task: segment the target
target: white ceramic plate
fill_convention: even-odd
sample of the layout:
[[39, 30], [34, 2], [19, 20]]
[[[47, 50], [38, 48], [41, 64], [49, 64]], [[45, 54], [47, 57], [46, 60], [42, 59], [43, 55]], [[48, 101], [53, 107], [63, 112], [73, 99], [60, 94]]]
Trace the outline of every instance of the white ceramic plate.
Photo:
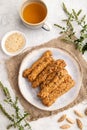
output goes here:
[[[67, 105], [71, 103], [77, 96], [79, 92], [81, 85], [82, 78], [81, 74], [81, 70], [80, 66], [76, 60], [75, 60], [73, 56], [69, 54], [65, 51], [60, 49], [52, 48], [45, 48], [36, 50], [33, 51], [24, 58], [22, 62], [20, 67], [18, 80], [19, 88], [24, 98], [30, 103], [40, 109], [52, 111], [50, 110], [56, 110], [62, 108]], [[56, 100], [56, 101], [52, 106], [48, 107], [44, 106], [41, 101], [37, 96], [37, 94], [39, 90], [39, 88], [35, 88], [35, 89], [31, 87], [31, 83], [26, 79], [22, 77], [22, 74], [24, 70], [32, 65], [32, 63], [33, 63], [47, 50], [51, 50], [53, 54], [53, 57], [56, 59], [61, 59], [65, 60], [65, 61], [67, 64], [66, 69], [67, 69], [69, 73], [75, 81], [76, 82], [75, 87], [74, 87], [69, 91]]]

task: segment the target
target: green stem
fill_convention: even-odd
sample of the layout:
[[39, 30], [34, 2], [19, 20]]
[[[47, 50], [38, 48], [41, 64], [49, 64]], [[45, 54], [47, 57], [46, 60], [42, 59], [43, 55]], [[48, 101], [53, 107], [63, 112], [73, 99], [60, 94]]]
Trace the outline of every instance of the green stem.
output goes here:
[[1, 104], [0, 103], [0, 108], [3, 113], [9, 120], [14, 121], [14, 119], [9, 115]]
[[[63, 10], [66, 14], [67, 16], [67, 18], [63, 20], [65, 23], [66, 24], [65, 27], [61, 26], [57, 24], [54, 24], [55, 26], [61, 29], [60, 33], [64, 33], [65, 34], [65, 38], [62, 39], [68, 42], [71, 42], [76, 45], [74, 46], [83, 53], [86, 51], [87, 51], [87, 42], [86, 44], [87, 36], [87, 24], [85, 20], [86, 16], [87, 15], [83, 15], [82, 19], [80, 16], [80, 15], [82, 11], [81, 9], [77, 12], [73, 9], [72, 8], [72, 12], [69, 12], [67, 8], [63, 2]], [[79, 34], [80, 32], [80, 36], [76, 38], [75, 39], [76, 35], [76, 32], [74, 31], [75, 29], [73, 25], [75, 24], [73, 23], [77, 24], [80, 29]]]
[[[17, 125], [21, 123], [20, 122], [24, 119], [26, 118], [24, 117], [28, 116], [28, 114], [27, 112], [25, 115], [16, 122], [14, 122], [14, 123], [9, 125], [7, 128], [8, 129], [9, 129], [14, 126], [14, 127], [19, 126]], [[26, 122], [26, 124], [27, 124], [27, 123]]]
[[11, 129], [9, 128], [13, 127], [13, 124], [11, 124], [7, 126], [7, 129]]
[[81, 14], [82, 10], [81, 9], [77, 12], [77, 16], [79, 16]]
[[15, 124], [21, 123], [20, 122], [24, 119], [26, 119], [24, 118], [30, 114], [27, 113], [25, 114], [24, 115], [24, 116], [18, 120]]
[[56, 26], [60, 28], [61, 29], [65, 30], [65, 27], [63, 27], [57, 24], [54, 24], [54, 26]]
[[10, 94], [6, 86], [5, 88], [1, 82], [0, 80], [0, 85], [4, 93], [4, 94], [7, 98], [11, 98]]
[[70, 14], [66, 7], [64, 3], [63, 4], [63, 8], [64, 12], [68, 15], [70, 15]]
[[[6, 97], [6, 99], [4, 99], [5, 102], [9, 104], [13, 109], [14, 107], [15, 113], [15, 115], [13, 117], [9, 115], [1, 104], [0, 105], [0, 109], [7, 118], [12, 121], [12, 124], [8, 125], [7, 128], [8, 129], [10, 129], [12, 127], [16, 128], [16, 127], [20, 129], [21, 130], [22, 130], [26, 127], [28, 127], [29, 130], [31, 130], [31, 128], [29, 124], [30, 123], [27, 123], [26, 119], [24, 118], [30, 114], [26, 113], [23, 113], [23, 117], [19, 110], [21, 109], [18, 107], [18, 99], [16, 96], [15, 101], [13, 101], [10, 95], [8, 88], [3, 86], [3, 85], [0, 80], [0, 86], [3, 91], [3, 92]], [[22, 122], [20, 121], [24, 121], [25, 123], [23, 126], [19, 124]]]

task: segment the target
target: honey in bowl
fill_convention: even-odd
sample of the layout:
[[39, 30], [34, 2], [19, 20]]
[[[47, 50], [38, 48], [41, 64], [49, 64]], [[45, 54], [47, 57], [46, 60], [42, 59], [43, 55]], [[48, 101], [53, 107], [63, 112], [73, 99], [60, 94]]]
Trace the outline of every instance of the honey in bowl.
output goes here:
[[29, 4], [25, 5], [22, 11], [22, 16], [25, 22], [26, 21], [28, 23], [32, 24], [36, 24], [42, 22], [45, 18], [47, 14], [47, 10], [44, 4], [43, 4], [39, 2], [30, 2], [32, 3], [27, 3]]

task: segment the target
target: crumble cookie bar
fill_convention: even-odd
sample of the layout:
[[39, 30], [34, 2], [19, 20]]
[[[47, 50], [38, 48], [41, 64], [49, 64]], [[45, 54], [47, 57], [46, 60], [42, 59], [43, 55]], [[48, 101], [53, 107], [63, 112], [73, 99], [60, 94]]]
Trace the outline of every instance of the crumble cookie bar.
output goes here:
[[25, 70], [24, 69], [23, 76], [23, 77], [27, 78], [28, 76], [35, 67], [41, 63], [47, 58], [45, 57], [51, 57], [52, 56], [52, 52], [48, 50], [48, 51], [45, 52], [41, 57], [42, 58], [40, 58], [35, 62], [33, 63], [31, 67]]
[[49, 75], [53, 72], [57, 71], [65, 67], [66, 66], [66, 62], [65, 64], [64, 60], [59, 59], [59, 60], [54, 61], [47, 66], [37, 77], [32, 83], [32, 85], [34, 88], [38, 86], [43, 82], [44, 82]]
[[68, 74], [67, 70], [65, 69], [63, 69], [61, 70], [57, 73], [52, 81], [47, 85], [43, 86], [43, 88], [38, 94], [39, 97], [41, 98], [45, 98], [46, 97], [53, 91], [63, 82], [64, 82], [64, 81], [66, 78]]
[[57, 72], [53, 72], [49, 75], [48, 76], [44, 82], [40, 84], [40, 88], [43, 89], [44, 87], [45, 86], [50, 83], [53, 78], [55, 77], [56, 73]]
[[32, 83], [32, 87], [35, 88], [39, 86], [40, 86], [41, 83], [44, 82], [45, 78], [46, 80], [47, 74], [48, 76], [50, 72], [46, 73], [45, 72], [49, 66], [50, 67], [53, 63], [54, 65], [54, 61], [53, 61], [40, 73]]
[[[68, 74], [67, 69], [66, 71], [63, 67], [63, 69], [61, 69], [51, 73], [46, 79], [40, 86], [41, 89], [45, 88], [49, 83], [50, 85], [50, 81], [51, 83], [52, 81], [56, 75], [60, 75], [60, 78], [64, 76], [62, 75], [66, 75], [62, 73], [64, 73], [64, 70], [66, 74]], [[61, 72], [61, 76], [60, 74]], [[60, 70], [61, 70], [61, 71], [60, 72]]]
[[73, 87], [74, 87], [75, 83], [74, 80], [72, 80], [71, 76], [68, 75], [66, 78], [66, 79], [62, 84], [58, 86], [56, 90], [54, 90], [51, 94], [50, 92], [49, 96], [43, 99], [42, 98], [42, 103], [47, 106], [51, 106], [56, 100], [57, 98], [64, 94], [68, 91]]
[[53, 58], [51, 57], [47, 57], [42, 61], [44, 62], [39, 63], [32, 71], [28, 76], [28, 80], [32, 82], [33, 81], [35, 80], [38, 75], [38, 74], [42, 72], [44, 68], [47, 68], [45, 67], [53, 61]]

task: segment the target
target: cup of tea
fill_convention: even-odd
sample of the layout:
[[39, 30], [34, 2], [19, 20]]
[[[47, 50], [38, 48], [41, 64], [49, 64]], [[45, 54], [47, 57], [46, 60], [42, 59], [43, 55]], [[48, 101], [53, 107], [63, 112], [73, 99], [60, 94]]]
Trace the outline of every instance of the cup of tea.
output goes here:
[[21, 4], [20, 11], [20, 15], [21, 19], [24, 24], [25, 25], [30, 28], [33, 29], [43, 28], [44, 29], [48, 31], [51, 29], [49, 27], [46, 23], [47, 16], [48, 14], [48, 10], [46, 4], [41, 0], [28, 0], [26, 1]]

